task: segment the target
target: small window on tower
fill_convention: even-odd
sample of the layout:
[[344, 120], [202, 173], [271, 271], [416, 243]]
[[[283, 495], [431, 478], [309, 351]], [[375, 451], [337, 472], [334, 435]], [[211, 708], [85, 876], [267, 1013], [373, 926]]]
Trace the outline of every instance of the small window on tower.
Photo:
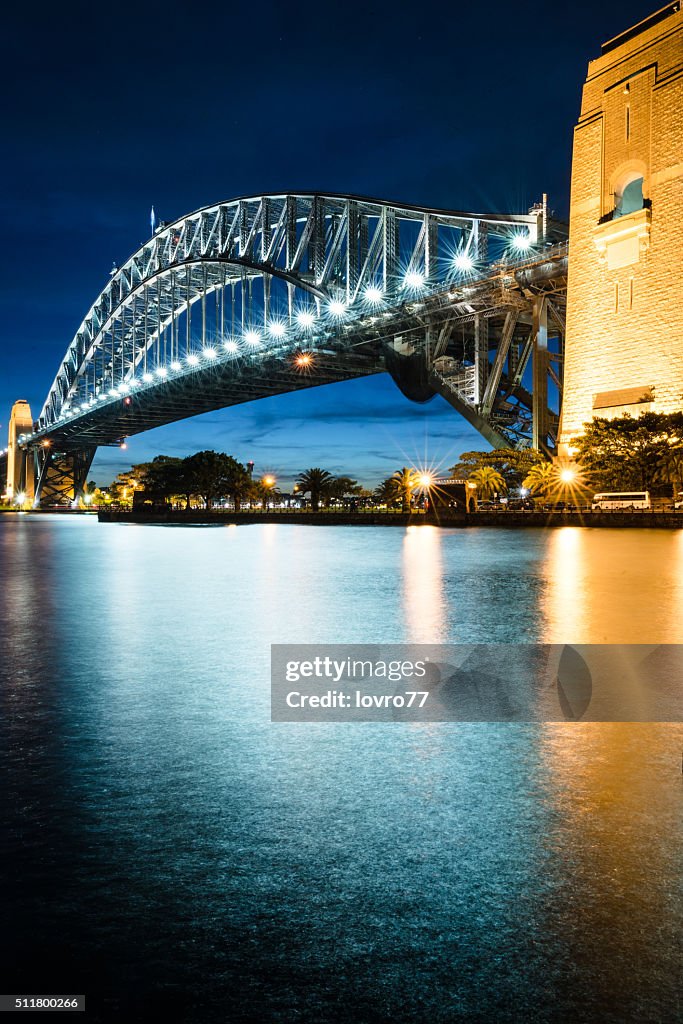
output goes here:
[[616, 207], [614, 213], [614, 217], [620, 217], [643, 208], [643, 178], [640, 177], [629, 182], [623, 189], [622, 193], [616, 195]]

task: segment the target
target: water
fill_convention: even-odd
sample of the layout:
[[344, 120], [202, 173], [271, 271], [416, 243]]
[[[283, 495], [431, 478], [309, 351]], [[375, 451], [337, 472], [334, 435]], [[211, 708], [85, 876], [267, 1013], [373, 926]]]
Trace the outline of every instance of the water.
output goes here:
[[679, 643], [683, 638], [683, 531], [389, 529], [281, 526], [202, 528], [98, 525], [92, 518], [5, 516], [0, 520], [2, 682], [0, 714], [3, 819], [3, 992], [86, 992], [89, 1020], [273, 1021], [434, 1022], [667, 1022], [681, 1020], [682, 727], [678, 725], [271, 724], [269, 720], [269, 645], [273, 642], [472, 642]]

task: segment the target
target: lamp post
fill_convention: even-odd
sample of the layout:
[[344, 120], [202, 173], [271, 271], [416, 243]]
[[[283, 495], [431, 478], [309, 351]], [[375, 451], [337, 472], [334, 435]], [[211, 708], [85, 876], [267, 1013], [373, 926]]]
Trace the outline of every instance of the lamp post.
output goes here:
[[264, 512], [267, 511], [268, 505], [268, 495], [274, 488], [276, 484], [276, 479], [272, 474], [267, 474], [262, 478], [261, 483], [264, 490], [263, 508]]

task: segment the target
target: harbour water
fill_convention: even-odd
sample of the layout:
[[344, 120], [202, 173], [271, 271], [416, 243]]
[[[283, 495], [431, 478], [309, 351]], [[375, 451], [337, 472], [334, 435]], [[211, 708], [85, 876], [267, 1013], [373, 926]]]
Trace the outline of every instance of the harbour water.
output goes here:
[[270, 723], [270, 643], [683, 643], [683, 530], [520, 530], [290, 526], [188, 527], [98, 524], [93, 517], [5, 515], [0, 520], [0, 746], [2, 829], [3, 992], [86, 993], [88, 1020], [145, 1020], [304, 1022], [669, 1022], [681, 1019], [682, 726], [678, 724], [326, 724]]

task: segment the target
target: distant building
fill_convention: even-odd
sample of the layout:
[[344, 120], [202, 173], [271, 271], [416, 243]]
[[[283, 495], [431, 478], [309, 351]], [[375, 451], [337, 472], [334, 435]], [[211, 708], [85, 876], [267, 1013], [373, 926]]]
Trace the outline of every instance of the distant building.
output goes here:
[[435, 511], [447, 508], [463, 512], [467, 511], [468, 493], [468, 487], [467, 480], [463, 478], [448, 477], [435, 479], [429, 489], [429, 499], [431, 507]]

